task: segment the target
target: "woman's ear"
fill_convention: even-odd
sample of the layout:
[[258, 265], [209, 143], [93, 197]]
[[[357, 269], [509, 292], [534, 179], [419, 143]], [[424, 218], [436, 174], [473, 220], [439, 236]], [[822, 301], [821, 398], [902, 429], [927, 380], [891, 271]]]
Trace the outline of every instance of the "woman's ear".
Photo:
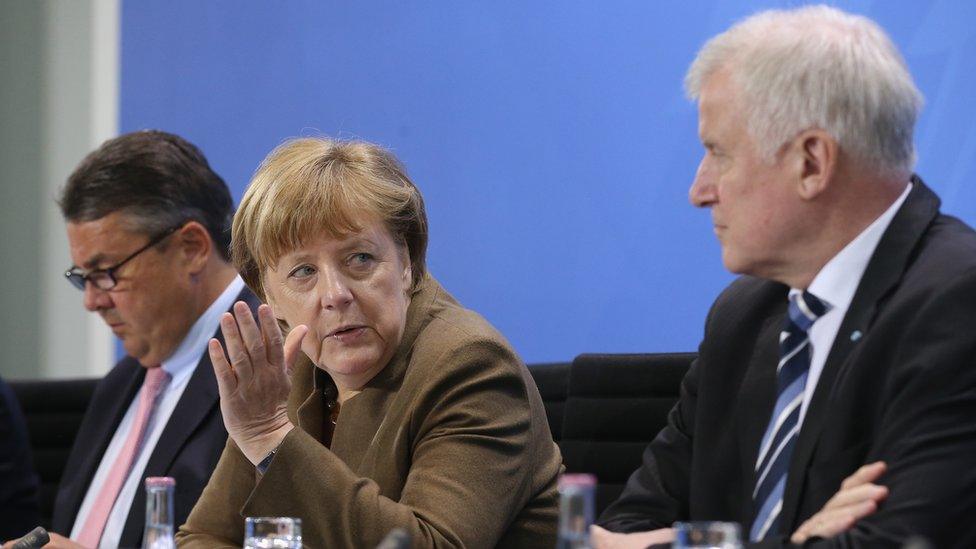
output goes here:
[[408, 247], [404, 245], [400, 247], [401, 261], [404, 265], [402, 276], [403, 287], [406, 288], [407, 295], [410, 295], [410, 290], [413, 286], [412, 273], [412, 264], [410, 258]]
[[412, 265], [408, 262], [404, 268], [403, 277], [403, 284], [405, 288], [411, 288], [413, 284], [412, 273]]

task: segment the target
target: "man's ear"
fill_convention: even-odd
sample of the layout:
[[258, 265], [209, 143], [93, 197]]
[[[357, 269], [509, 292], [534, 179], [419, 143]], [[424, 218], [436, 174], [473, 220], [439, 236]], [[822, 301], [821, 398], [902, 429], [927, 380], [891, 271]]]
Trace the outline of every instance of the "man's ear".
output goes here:
[[190, 268], [192, 274], [197, 274], [203, 270], [210, 256], [214, 251], [214, 245], [206, 228], [197, 221], [190, 221], [174, 234], [174, 238], [181, 251], [183, 259]]
[[828, 188], [834, 177], [837, 168], [839, 149], [837, 142], [832, 136], [825, 131], [818, 129], [811, 129], [800, 133], [794, 142], [796, 150], [799, 173], [798, 182], [798, 191], [803, 200], [811, 200], [821, 195]]

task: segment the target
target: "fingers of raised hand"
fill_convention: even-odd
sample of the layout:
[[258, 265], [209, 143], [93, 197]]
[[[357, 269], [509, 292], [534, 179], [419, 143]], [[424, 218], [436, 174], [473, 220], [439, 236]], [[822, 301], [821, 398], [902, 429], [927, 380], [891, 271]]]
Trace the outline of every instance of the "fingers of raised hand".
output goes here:
[[241, 367], [243, 363], [249, 358], [240, 333], [237, 322], [232, 314], [228, 313], [224, 313], [221, 317], [220, 324], [225, 343], [227, 357], [230, 363], [235, 369]]
[[215, 374], [219, 389], [221, 393], [233, 392], [236, 388], [237, 384], [237, 377], [232, 367], [226, 357], [223, 348], [220, 343], [216, 338], [212, 338], [208, 343], [208, 351]]
[[258, 315], [260, 322], [260, 328], [263, 335], [266, 348], [267, 358], [270, 363], [279, 367], [283, 366], [284, 360], [283, 337], [277, 320], [274, 316], [271, 307], [263, 303], [258, 309]]
[[264, 336], [255, 319], [246, 303], [238, 301], [234, 306], [234, 316], [243, 341], [243, 346], [247, 353], [253, 366], [257, 366], [267, 360], [267, 354]]
[[243, 302], [236, 302], [233, 308], [234, 314], [224, 313], [221, 318], [221, 329], [224, 336], [227, 356], [240, 382], [246, 382], [251, 380], [254, 374], [254, 369], [263, 365], [267, 360], [264, 339], [247, 305]]

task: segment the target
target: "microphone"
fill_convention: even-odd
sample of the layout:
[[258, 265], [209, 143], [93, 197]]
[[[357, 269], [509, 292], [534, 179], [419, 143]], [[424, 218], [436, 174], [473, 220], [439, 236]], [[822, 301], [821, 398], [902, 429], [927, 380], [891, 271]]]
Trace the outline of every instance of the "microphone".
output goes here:
[[38, 526], [29, 533], [22, 537], [11, 546], [11, 549], [39, 549], [50, 542], [50, 537], [47, 531], [42, 527]]
[[387, 535], [376, 547], [376, 549], [410, 549], [411, 545], [412, 545], [410, 535], [402, 528], [393, 528]]

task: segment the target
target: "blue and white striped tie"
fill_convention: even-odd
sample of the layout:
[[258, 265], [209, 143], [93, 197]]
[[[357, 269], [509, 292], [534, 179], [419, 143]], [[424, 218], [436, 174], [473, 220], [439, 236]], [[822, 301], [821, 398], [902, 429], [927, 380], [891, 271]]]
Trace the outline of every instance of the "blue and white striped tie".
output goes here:
[[800, 426], [800, 411], [810, 364], [811, 352], [808, 331], [815, 321], [830, 309], [830, 305], [807, 291], [791, 293], [786, 328], [780, 333], [780, 349], [781, 357], [777, 371], [777, 398], [771, 418], [763, 437], [755, 468], [757, 478], [753, 496], [756, 513], [750, 532], [750, 541], [760, 541], [770, 534], [779, 534], [779, 521], [788, 469]]

